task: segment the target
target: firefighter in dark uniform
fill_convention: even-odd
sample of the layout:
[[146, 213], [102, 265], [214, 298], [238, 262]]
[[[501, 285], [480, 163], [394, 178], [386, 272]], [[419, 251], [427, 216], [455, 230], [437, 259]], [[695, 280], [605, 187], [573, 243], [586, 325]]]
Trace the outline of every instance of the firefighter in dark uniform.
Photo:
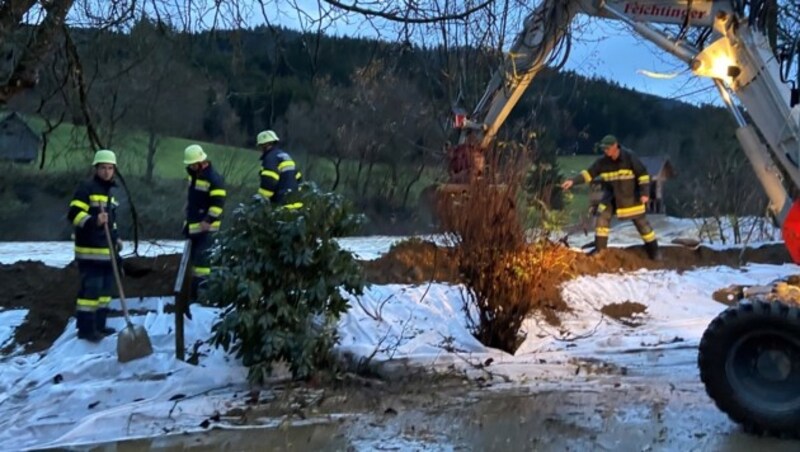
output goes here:
[[213, 243], [214, 234], [220, 229], [226, 195], [226, 191], [223, 177], [215, 171], [201, 146], [194, 144], [187, 147], [184, 152], [184, 161], [188, 175], [189, 184], [187, 197], [186, 218], [184, 226], [184, 234], [191, 242], [192, 284], [191, 288], [190, 303], [197, 301], [199, 288], [203, 287], [205, 280], [211, 272], [209, 261], [209, 250]]
[[302, 180], [302, 175], [291, 156], [278, 146], [280, 140], [275, 132], [271, 130], [261, 131], [257, 136], [257, 145], [261, 155], [260, 187], [258, 193], [260, 197], [273, 203], [291, 209], [302, 208], [302, 202], [292, 202], [288, 195], [292, 192], [297, 191], [299, 185]]
[[[118, 237], [116, 218], [117, 203], [112, 190], [116, 185], [114, 179], [117, 162], [114, 152], [107, 150], [98, 150], [93, 158], [94, 174], [92, 178], [80, 184], [69, 206], [67, 217], [74, 227], [74, 250], [80, 276], [80, 285], [77, 297], [76, 314], [78, 338], [94, 342], [100, 341], [103, 337], [115, 333], [114, 329], [106, 326], [109, 302], [116, 293], [111, 259], [116, 258], [116, 253], [121, 247]], [[109, 231], [116, 250], [110, 250], [104, 228], [105, 223], [109, 225]]]
[[650, 178], [643, 163], [634, 155], [620, 147], [617, 139], [612, 135], [606, 135], [599, 144], [605, 155], [597, 160], [587, 169], [574, 178], [563, 182], [562, 189], [567, 190], [576, 184], [591, 183], [597, 176], [601, 179], [604, 189], [603, 201], [598, 205], [595, 232], [595, 252], [599, 252], [607, 248], [611, 219], [615, 213], [620, 220], [632, 220], [644, 243], [648, 256], [655, 261], [661, 258], [655, 233], [647, 220], [645, 213], [648, 200]]

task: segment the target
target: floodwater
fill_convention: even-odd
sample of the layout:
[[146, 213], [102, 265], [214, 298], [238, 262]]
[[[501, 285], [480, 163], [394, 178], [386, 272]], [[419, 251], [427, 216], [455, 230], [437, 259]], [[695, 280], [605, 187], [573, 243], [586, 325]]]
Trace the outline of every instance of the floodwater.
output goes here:
[[92, 450], [114, 451], [169, 450], [220, 451], [308, 450], [315, 451], [363, 450], [490, 451], [528, 450], [533, 451], [681, 451], [741, 451], [768, 450], [772, 452], [800, 451], [800, 442], [754, 437], [744, 433], [713, 405], [699, 382], [684, 378], [668, 379], [636, 376], [619, 378], [614, 376], [587, 381], [580, 385], [567, 384], [563, 387], [540, 388], [512, 386], [476, 389], [472, 384], [459, 389], [450, 387], [437, 392], [402, 393], [397, 391], [375, 399], [368, 410], [331, 413], [302, 419], [272, 418], [273, 428], [217, 429], [198, 434], [176, 435], [93, 447]]

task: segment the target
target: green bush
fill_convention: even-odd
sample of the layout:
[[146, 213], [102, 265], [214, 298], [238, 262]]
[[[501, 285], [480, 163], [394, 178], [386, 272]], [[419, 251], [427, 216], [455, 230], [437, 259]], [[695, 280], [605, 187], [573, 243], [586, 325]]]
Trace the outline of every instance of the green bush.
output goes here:
[[203, 298], [215, 305], [227, 308], [221, 320], [213, 328], [212, 344], [235, 353], [249, 369], [249, 380], [258, 385], [269, 376], [276, 361], [287, 361], [294, 378], [305, 378], [330, 363], [330, 349], [337, 342], [336, 325], [340, 315], [349, 308], [344, 292], [355, 295], [361, 295], [365, 284], [361, 267], [351, 253], [342, 249], [334, 238], [355, 233], [363, 222], [362, 216], [353, 214], [340, 195], [320, 192], [314, 185], [306, 185], [298, 196], [305, 206], [298, 210], [275, 207], [259, 200], [239, 206], [228, 220], [230, 227], [221, 233], [212, 256], [212, 271]]

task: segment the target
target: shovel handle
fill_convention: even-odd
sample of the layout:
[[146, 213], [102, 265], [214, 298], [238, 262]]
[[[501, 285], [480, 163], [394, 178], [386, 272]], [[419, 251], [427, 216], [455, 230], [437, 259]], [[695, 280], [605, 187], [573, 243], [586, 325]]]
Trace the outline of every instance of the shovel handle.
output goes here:
[[[123, 309], [123, 313], [128, 326], [132, 326], [132, 324], [127, 307], [119, 270], [116, 258], [117, 258], [115, 245], [112, 240], [107, 220], [103, 225], [106, 239], [111, 255], [111, 260], [112, 268], [120, 298], [120, 302]], [[100, 207], [101, 213], [105, 213], [105, 210], [102, 206]]]

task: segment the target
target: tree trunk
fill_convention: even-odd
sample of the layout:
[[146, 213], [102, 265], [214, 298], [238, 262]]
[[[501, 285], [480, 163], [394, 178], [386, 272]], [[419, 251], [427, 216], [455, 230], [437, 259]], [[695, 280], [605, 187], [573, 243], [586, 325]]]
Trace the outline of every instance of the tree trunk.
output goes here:
[[330, 158], [334, 166], [335, 174], [335, 178], [329, 191], [335, 191], [337, 188], [340, 181], [341, 175], [341, 169], [340, 169], [343, 159], [341, 156], [337, 156], [334, 158]]
[[157, 151], [158, 145], [158, 135], [153, 131], [149, 131], [148, 142], [146, 162], [146, 169], [145, 180], [148, 182], [152, 182], [153, 178], [155, 161], [155, 155]]
[[404, 211], [407, 208], [411, 187], [421, 179], [421, 175], [423, 172], [426, 166], [423, 158], [423, 163], [419, 167], [414, 177], [408, 183], [405, 188], [401, 207]]
[[371, 180], [372, 176], [372, 171], [374, 166], [374, 162], [371, 158], [368, 164], [364, 182], [362, 186], [362, 190], [361, 197], [365, 200], [367, 197], [367, 192], [370, 185]]
[[361, 176], [362, 172], [366, 158], [367, 152], [366, 148], [360, 152], [355, 179], [352, 184], [353, 192], [358, 194], [359, 184], [360, 186]]

